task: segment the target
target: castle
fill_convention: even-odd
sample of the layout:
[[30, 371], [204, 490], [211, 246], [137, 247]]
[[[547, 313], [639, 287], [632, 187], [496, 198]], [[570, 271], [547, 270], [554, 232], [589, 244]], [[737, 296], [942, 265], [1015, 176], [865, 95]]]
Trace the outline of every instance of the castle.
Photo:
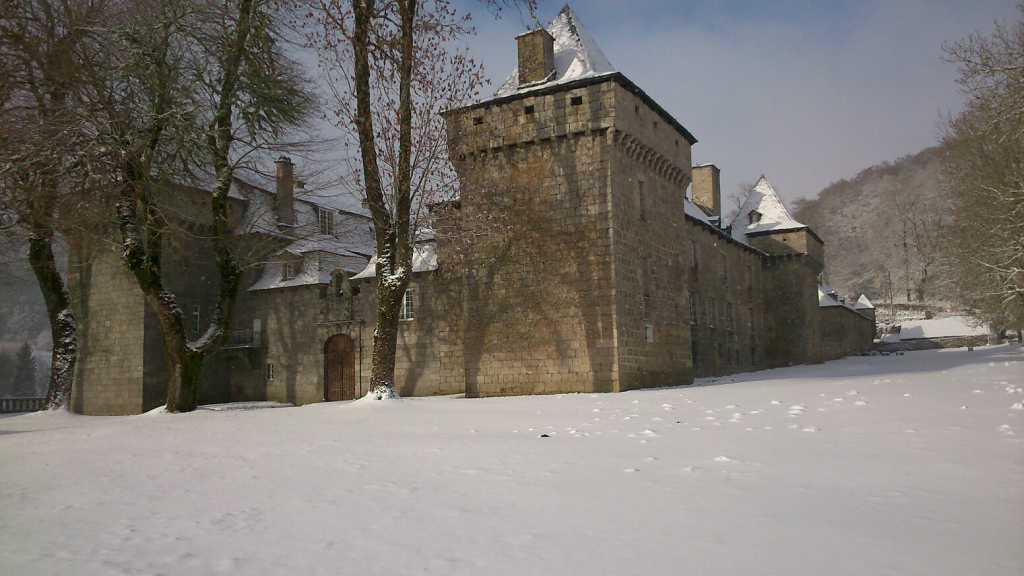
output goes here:
[[[435, 206], [434, 228], [417, 236], [413, 273], [401, 314], [395, 382], [401, 395], [465, 394], [470, 397], [567, 392], [605, 392], [690, 383], [695, 378], [833, 359], [869, 350], [875, 333], [871, 304], [849, 305], [818, 280], [824, 266], [823, 242], [810, 228], [794, 220], [763, 176], [730, 223], [723, 222], [718, 167], [690, 164], [695, 138], [672, 116], [610, 64], [568, 6], [549, 27], [517, 36], [519, 65], [492, 98], [446, 113], [449, 153], [461, 184], [458, 199]], [[291, 161], [279, 160], [275, 193], [238, 181], [232, 194], [240, 236], [261, 238], [263, 265], [248, 272], [236, 307], [236, 329], [225, 348], [207, 362], [201, 375], [201, 403], [270, 399], [298, 404], [356, 398], [368, 390], [375, 311], [372, 229], [365, 215], [298, 198]], [[131, 414], [162, 406], [166, 389], [159, 325], [113, 252], [97, 246], [71, 267], [83, 342], [72, 400], [74, 410], [90, 414]], [[195, 334], [203, 328], [203, 313], [214, 294], [212, 262], [199, 251], [170, 283], [193, 313]]]

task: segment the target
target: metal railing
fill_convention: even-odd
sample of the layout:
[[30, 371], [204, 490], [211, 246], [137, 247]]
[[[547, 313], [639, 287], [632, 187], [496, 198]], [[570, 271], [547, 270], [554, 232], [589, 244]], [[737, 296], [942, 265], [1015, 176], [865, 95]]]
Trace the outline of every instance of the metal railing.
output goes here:
[[7, 398], [5, 399], [0, 399], [0, 413], [9, 413], [32, 412], [41, 411], [45, 402], [45, 398]]
[[242, 348], [260, 348], [262, 339], [260, 331], [250, 330], [231, 331], [227, 342], [224, 347], [229, 349]]

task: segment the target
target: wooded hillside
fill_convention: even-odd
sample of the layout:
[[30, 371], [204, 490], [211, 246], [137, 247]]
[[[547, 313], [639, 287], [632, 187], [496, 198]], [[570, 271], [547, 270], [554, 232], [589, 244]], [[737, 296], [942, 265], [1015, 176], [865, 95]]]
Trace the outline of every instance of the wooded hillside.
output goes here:
[[949, 292], [948, 280], [939, 269], [939, 252], [943, 229], [950, 221], [949, 203], [942, 189], [941, 151], [933, 146], [916, 154], [867, 168], [851, 179], [840, 180], [823, 189], [815, 199], [796, 201], [793, 206], [795, 217], [815, 230], [825, 242], [826, 260], [825, 280], [840, 293], [853, 296], [865, 293], [874, 303], [888, 302], [890, 289], [896, 302], [931, 302], [947, 300]]

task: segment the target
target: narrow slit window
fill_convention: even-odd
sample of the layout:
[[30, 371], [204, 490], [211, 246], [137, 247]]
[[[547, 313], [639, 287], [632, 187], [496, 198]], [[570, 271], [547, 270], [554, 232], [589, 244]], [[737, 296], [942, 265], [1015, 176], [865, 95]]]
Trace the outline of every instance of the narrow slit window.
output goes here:
[[198, 334], [200, 330], [201, 318], [201, 310], [199, 305], [192, 305], [192, 332]]
[[583, 97], [581, 96], [575, 96], [571, 98], [571, 105], [574, 106], [578, 106], [583, 104]]
[[534, 105], [529, 105], [524, 107], [524, 113], [528, 115], [534, 114], [535, 110], [535, 109]]

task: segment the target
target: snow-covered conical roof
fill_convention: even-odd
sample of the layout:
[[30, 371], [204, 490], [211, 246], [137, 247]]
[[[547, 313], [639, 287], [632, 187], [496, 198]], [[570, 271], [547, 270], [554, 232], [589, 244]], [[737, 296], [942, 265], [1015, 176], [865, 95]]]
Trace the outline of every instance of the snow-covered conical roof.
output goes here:
[[585, 78], [614, 73], [616, 71], [589, 34], [567, 3], [546, 29], [554, 39], [554, 60], [555, 74], [553, 80], [524, 88], [519, 87], [518, 66], [495, 93], [494, 97], [502, 97]]
[[866, 295], [862, 294], [858, 299], [854, 305], [854, 309], [858, 310], [869, 309], [875, 309], [874, 305], [867, 299]]
[[[738, 240], [747, 244], [747, 235], [761, 232], [780, 231], [806, 228], [806, 226], [793, 218], [784, 205], [766, 178], [762, 175], [755, 186], [751, 189], [737, 215], [731, 223], [732, 235]], [[756, 217], [751, 217], [753, 212], [757, 213]]]

